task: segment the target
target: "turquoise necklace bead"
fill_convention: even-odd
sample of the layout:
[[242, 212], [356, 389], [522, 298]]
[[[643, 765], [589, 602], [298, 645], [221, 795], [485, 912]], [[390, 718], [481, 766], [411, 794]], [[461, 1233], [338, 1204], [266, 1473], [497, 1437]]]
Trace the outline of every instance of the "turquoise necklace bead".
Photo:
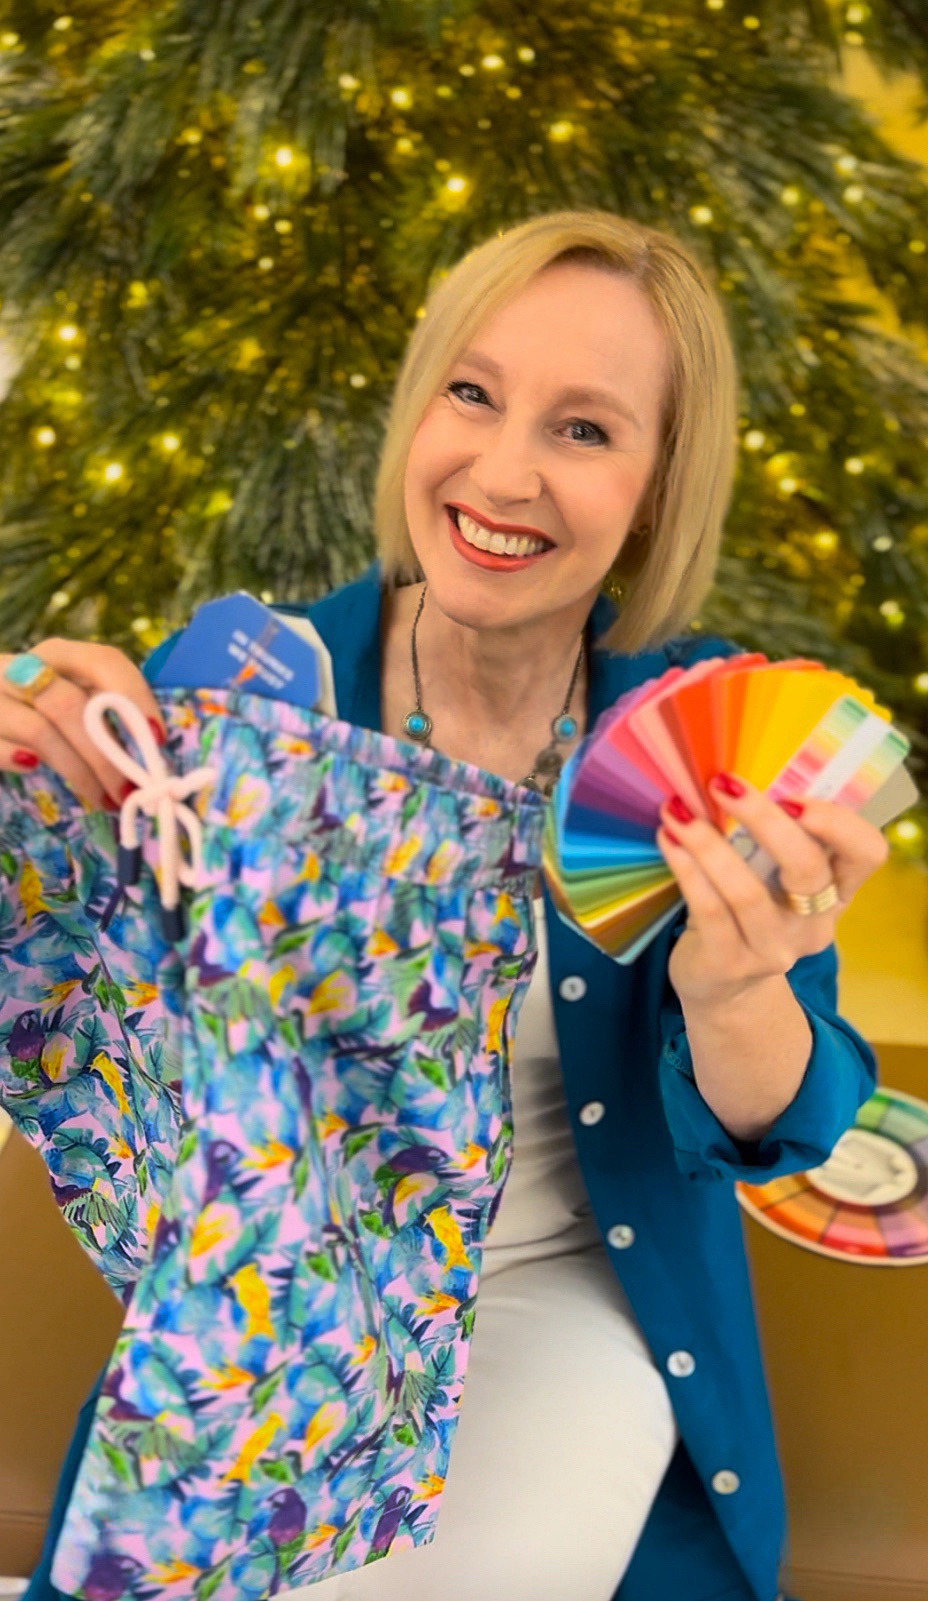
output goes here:
[[432, 721], [430, 717], [419, 709], [408, 714], [404, 720], [404, 728], [411, 738], [417, 741], [423, 742], [429, 738], [432, 730]]

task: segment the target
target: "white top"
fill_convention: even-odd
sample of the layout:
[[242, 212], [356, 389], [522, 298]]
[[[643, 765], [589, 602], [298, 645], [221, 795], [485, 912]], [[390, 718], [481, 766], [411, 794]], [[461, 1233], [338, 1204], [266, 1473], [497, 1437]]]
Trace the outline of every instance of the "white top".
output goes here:
[[555, 1252], [578, 1249], [602, 1239], [594, 1217], [578, 1161], [564, 1089], [549, 978], [547, 931], [544, 898], [533, 900], [538, 953], [536, 966], [516, 1021], [510, 1070], [513, 1105], [514, 1151], [500, 1206], [485, 1244], [485, 1270], [493, 1271], [491, 1251], [550, 1241]]

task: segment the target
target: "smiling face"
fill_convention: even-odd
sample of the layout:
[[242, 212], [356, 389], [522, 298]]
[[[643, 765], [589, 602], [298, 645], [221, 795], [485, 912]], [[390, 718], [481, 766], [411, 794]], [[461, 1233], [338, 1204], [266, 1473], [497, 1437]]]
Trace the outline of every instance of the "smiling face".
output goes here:
[[[666, 340], [646, 295], [632, 279], [587, 263], [562, 262], [543, 269], [522, 292], [484, 323], [447, 375], [447, 386], [429, 405], [412, 442], [405, 473], [405, 507], [411, 540], [430, 592], [446, 615], [467, 627], [509, 627], [563, 610], [575, 614], [588, 610], [629, 531], [646, 508], [640, 504], [658, 459], [667, 367]], [[548, 541], [542, 554], [514, 559], [474, 552], [448, 512], [449, 503], [469, 508], [477, 518], [534, 530]], [[596, 389], [597, 397], [566, 394], [565, 390]]]

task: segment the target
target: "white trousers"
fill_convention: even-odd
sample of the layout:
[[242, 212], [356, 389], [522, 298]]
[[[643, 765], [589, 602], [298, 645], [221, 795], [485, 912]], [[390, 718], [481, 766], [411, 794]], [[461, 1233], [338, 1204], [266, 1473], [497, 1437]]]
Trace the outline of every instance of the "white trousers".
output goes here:
[[552, 1257], [542, 1245], [486, 1252], [462, 1402], [434, 1541], [415, 1550], [409, 1535], [384, 1560], [286, 1592], [289, 1601], [470, 1601], [478, 1596], [518, 1601], [610, 1601], [628, 1565], [679, 1437], [666, 1385], [643, 1338], [602, 1241]]

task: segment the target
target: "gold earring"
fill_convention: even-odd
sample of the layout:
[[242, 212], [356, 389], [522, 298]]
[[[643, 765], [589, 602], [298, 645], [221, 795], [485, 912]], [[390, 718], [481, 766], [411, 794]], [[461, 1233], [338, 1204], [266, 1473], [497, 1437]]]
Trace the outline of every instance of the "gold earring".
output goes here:
[[[623, 598], [625, 587], [612, 567], [611, 567], [603, 579], [600, 590], [617, 603]], [[650, 530], [646, 526], [631, 528], [629, 537], [634, 538], [646, 537]]]

